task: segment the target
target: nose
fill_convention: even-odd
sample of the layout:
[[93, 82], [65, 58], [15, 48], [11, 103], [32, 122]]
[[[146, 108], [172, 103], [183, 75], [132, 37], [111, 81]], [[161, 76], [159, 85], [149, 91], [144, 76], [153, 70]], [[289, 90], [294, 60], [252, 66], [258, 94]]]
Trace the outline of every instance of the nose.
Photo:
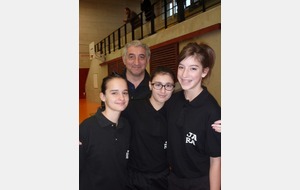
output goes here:
[[120, 94], [119, 97], [120, 100], [124, 100], [125, 99], [125, 95], [124, 94]]
[[133, 62], [136, 66], [137, 65], [139, 64], [139, 57], [137, 55]]
[[162, 88], [160, 90], [164, 92], [166, 91], [165, 86], [162, 86]]
[[186, 77], [188, 74], [188, 70], [186, 69], [182, 69], [182, 74], [181, 72], [182, 77]]

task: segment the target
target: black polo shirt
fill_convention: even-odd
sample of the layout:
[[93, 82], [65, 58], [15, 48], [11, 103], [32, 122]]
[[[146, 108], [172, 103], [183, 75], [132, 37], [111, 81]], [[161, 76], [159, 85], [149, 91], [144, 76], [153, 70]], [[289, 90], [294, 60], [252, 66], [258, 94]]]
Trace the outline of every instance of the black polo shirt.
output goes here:
[[102, 114], [100, 109], [98, 109], [97, 113], [82, 122], [79, 127], [79, 140], [83, 144], [79, 146], [79, 182], [80, 190], [97, 190], [101, 189], [108, 190], [121, 190], [125, 189], [128, 182], [127, 170], [126, 169], [129, 156], [130, 127], [126, 119], [120, 117], [118, 126], [110, 121]]
[[127, 80], [126, 75], [126, 69], [125, 69], [122, 75], [126, 80], [128, 85], [129, 95], [130, 100], [137, 99], [142, 99], [150, 97], [151, 92], [149, 86], [150, 77], [149, 73], [145, 70], [145, 74], [144, 78], [140, 84], [135, 88], [134, 84]]
[[209, 174], [210, 161], [210, 157], [221, 157], [221, 134], [212, 129], [211, 124], [217, 120], [221, 119], [221, 109], [214, 97], [208, 92], [206, 87], [203, 87], [204, 89], [195, 99], [190, 102], [185, 99], [183, 91], [180, 91], [174, 94], [165, 105], [167, 110], [168, 130], [168, 159], [170, 162], [172, 170], [178, 177], [185, 178], [195, 178], [204, 176]]
[[160, 172], [168, 168], [167, 159], [167, 154], [166, 150], [167, 146], [167, 123], [165, 117], [162, 115], [161, 110], [155, 110], [148, 99], [142, 100], [131, 100], [126, 110], [122, 114], [127, 118], [132, 128], [132, 133], [131, 137], [130, 150], [129, 167], [135, 170], [142, 172], [149, 173]]

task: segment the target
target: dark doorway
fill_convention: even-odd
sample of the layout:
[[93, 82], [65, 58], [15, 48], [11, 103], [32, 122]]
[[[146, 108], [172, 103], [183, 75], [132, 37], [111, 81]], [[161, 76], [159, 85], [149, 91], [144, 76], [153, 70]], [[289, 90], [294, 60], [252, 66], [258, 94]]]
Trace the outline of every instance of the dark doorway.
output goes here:
[[80, 68], [79, 71], [79, 99], [84, 99], [86, 98], [85, 85], [89, 70], [89, 68]]

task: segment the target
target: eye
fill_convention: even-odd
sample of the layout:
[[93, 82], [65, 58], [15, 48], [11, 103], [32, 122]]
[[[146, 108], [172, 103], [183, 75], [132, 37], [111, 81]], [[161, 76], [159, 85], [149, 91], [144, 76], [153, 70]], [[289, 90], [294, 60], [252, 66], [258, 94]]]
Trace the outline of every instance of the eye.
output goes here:
[[179, 69], [183, 69], [183, 66], [179, 65], [178, 68]]
[[144, 55], [139, 55], [139, 57], [142, 61], [143, 60], [147, 57]]
[[124, 91], [126, 92], [123, 92], [124, 95], [128, 95], [128, 91]]
[[174, 86], [171, 84], [166, 84], [165, 86], [169, 88]]
[[129, 54], [128, 57], [128, 59], [132, 60], [135, 59], [135, 55]]
[[170, 90], [168, 91], [173, 90], [174, 86], [174, 84], [167, 83], [165, 86], [166, 90]]
[[154, 86], [159, 88], [163, 85], [161, 83], [155, 83]]

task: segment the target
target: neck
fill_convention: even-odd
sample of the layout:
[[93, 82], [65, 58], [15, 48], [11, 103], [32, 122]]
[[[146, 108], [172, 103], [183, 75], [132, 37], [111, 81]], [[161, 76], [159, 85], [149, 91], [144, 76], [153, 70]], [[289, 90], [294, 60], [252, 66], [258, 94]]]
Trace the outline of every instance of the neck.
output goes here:
[[120, 112], [113, 111], [106, 108], [102, 113], [107, 119], [114, 123], [116, 123], [116, 125], [118, 125], [118, 121], [120, 116]]
[[131, 82], [136, 87], [143, 81], [145, 74], [145, 72], [141, 73], [143, 74], [137, 75], [132, 75], [128, 72], [126, 72], [126, 76], [127, 80]]
[[159, 110], [163, 107], [164, 103], [159, 102], [154, 99], [152, 95], [149, 100], [150, 100], [151, 105], [153, 106], [155, 110]]
[[196, 89], [184, 90], [184, 95], [186, 100], [190, 101], [190, 102], [198, 96], [203, 90], [203, 89], [201, 86], [200, 89]]

